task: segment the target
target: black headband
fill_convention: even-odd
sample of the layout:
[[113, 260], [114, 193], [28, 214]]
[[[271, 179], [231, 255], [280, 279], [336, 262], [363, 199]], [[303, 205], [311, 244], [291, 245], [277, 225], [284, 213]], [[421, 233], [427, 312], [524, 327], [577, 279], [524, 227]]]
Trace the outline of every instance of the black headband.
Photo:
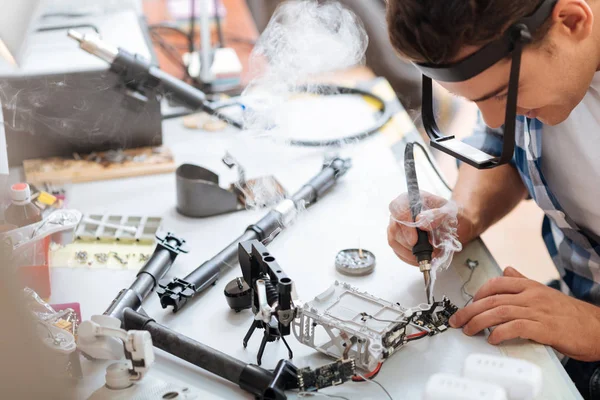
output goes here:
[[490, 43], [466, 58], [458, 62], [451, 64], [435, 64], [423, 63], [415, 64], [418, 69], [425, 75], [435, 80], [442, 82], [458, 82], [465, 81], [474, 77], [486, 70], [501, 60], [509, 56], [514, 49], [516, 36], [515, 30], [522, 30], [523, 24], [532, 35], [550, 16], [558, 0], [544, 0], [533, 13], [519, 21], [505, 32], [502, 37]]
[[[422, 114], [423, 126], [430, 139], [431, 146], [464, 162], [478, 169], [487, 169], [506, 164], [511, 161], [514, 153], [517, 110], [518, 87], [522, 52], [525, 45], [530, 42], [533, 34], [551, 15], [558, 0], [543, 0], [533, 13], [514, 24], [497, 40], [485, 46], [478, 51], [464, 59], [454, 64], [414, 64], [423, 72], [422, 103]], [[441, 133], [436, 123], [433, 107], [433, 88], [432, 79], [444, 82], [460, 82], [473, 78], [508, 56], [512, 58], [506, 106], [502, 153], [498, 156], [486, 153], [459, 140], [453, 136], [446, 136]]]

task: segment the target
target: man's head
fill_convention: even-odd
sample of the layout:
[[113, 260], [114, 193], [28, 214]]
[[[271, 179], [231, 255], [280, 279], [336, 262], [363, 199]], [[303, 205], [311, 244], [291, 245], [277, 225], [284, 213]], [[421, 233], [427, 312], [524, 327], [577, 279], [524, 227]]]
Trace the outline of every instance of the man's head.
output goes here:
[[[594, 13], [598, 8], [598, 0], [558, 0], [549, 20], [533, 34], [533, 44], [526, 47], [523, 53], [519, 83], [518, 114], [537, 118], [545, 123], [553, 125], [564, 121], [586, 93], [594, 73], [600, 66], [600, 34], [594, 30]], [[417, 63], [449, 64], [463, 59], [499, 37], [512, 25], [535, 10], [542, 0], [388, 0], [388, 21], [390, 37], [393, 45], [401, 55]], [[492, 127], [500, 127], [504, 122], [507, 91], [511, 61], [507, 58], [472, 79], [462, 82], [440, 84], [453, 93], [476, 102], [487, 124]]]

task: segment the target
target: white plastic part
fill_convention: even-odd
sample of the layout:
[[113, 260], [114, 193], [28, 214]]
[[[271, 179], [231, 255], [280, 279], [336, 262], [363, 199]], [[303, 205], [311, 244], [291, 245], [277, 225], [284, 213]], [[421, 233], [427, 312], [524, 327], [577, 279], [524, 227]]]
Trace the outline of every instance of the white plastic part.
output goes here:
[[465, 361], [463, 373], [464, 377], [493, 383], [503, 387], [507, 392], [509, 400], [530, 400], [536, 398], [541, 391], [543, 382], [542, 371], [538, 366], [527, 361], [518, 359], [484, 354], [471, 354]]
[[269, 306], [266, 291], [266, 286], [264, 280], [261, 279], [256, 281], [256, 289], [258, 296], [258, 312], [256, 315], [255, 319], [259, 319], [266, 323], [270, 323], [272, 316], [272, 308]]
[[[124, 358], [124, 351], [122, 341], [118, 339], [119, 335], [115, 334], [111, 335], [106, 333], [113, 331], [120, 329], [120, 321], [116, 318], [103, 315], [95, 315], [89, 320], [83, 321], [78, 328], [77, 348], [94, 359], [109, 360], [116, 360]], [[123, 336], [126, 337], [125, 330]]]
[[111, 387], [125, 388], [125, 378], [128, 382], [141, 380], [149, 370], [155, 359], [150, 332], [133, 330], [127, 331], [120, 328], [121, 322], [116, 318], [105, 315], [94, 315], [90, 320], [82, 322], [79, 327], [77, 345], [80, 350], [93, 358], [109, 360], [120, 359], [126, 356], [129, 361], [111, 365], [107, 371], [107, 384]]
[[106, 369], [106, 373], [105, 377], [106, 381], [106, 386], [111, 389], [116, 390], [120, 390], [125, 389], [133, 385], [130, 379], [129, 367], [127, 362], [121, 362], [112, 364]]
[[500, 386], [484, 382], [469, 379], [448, 374], [435, 374], [428, 380], [424, 395], [423, 400], [507, 400], [506, 391]]
[[131, 355], [131, 361], [143, 361], [143, 365], [138, 363], [134, 369], [139, 375], [140, 380], [146, 372], [147, 373], [149, 369], [154, 362], [155, 358], [151, 336], [149, 332], [145, 331], [135, 331], [133, 330], [128, 332], [128, 336], [125, 345], [127, 350]]

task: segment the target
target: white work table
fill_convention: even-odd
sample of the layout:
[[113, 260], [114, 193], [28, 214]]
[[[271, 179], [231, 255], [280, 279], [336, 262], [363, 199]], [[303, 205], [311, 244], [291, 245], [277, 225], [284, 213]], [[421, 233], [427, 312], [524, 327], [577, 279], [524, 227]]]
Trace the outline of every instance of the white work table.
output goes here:
[[[411, 308], [425, 301], [423, 278], [418, 269], [400, 262], [387, 245], [386, 232], [389, 216], [388, 203], [405, 189], [404, 173], [391, 150], [391, 137], [380, 134], [357, 145], [341, 150], [340, 155], [352, 158], [354, 166], [323, 199], [299, 215], [295, 224], [276, 238], [268, 247], [289, 277], [294, 280], [300, 299], [308, 302], [338, 279], [379, 297]], [[166, 277], [183, 277], [218, 252], [267, 211], [244, 211], [203, 219], [191, 219], [178, 214], [175, 209], [175, 173], [169, 174], [71, 185], [69, 189], [69, 207], [88, 213], [159, 216], [163, 218], [163, 228], [185, 238], [192, 252], [180, 255]], [[476, 352], [517, 356], [534, 362], [543, 368], [545, 384], [542, 399], [576, 399], [581, 398], [552, 351], [542, 346], [524, 342], [496, 347], [488, 344], [484, 335], [468, 338], [459, 330], [452, 329], [444, 333], [409, 344], [385, 362], [377, 379], [396, 399], [420, 399], [427, 379], [436, 372], [460, 374], [463, 363], [468, 354]], [[237, 132], [207, 132], [186, 130], [179, 119], [164, 122], [164, 142], [174, 153], [178, 164], [189, 162], [209, 168], [221, 175], [223, 187], [235, 179], [234, 172], [226, 168], [220, 160], [227, 148], [246, 167], [248, 178], [267, 173], [274, 174], [291, 194], [320, 170], [323, 157], [321, 150], [292, 149], [262, 141], [247, 140]], [[224, 285], [241, 274], [239, 265], [228, 268], [214, 287], [194, 298], [177, 314], [162, 309], [154, 291], [145, 301], [143, 308], [156, 321], [205, 344], [249, 363], [254, 363], [263, 331], [257, 330], [245, 350], [241, 342], [253, 319], [249, 310], [236, 313], [229, 309], [223, 294]], [[131, 285], [136, 271], [80, 268], [52, 268], [52, 302], [80, 302], [84, 319], [103, 312], [120, 290]], [[156, 363], [149, 375], [189, 385], [200, 393], [199, 399], [252, 397], [231, 383], [156, 349], [158, 355]], [[472, 293], [488, 278], [499, 274], [500, 270], [481, 242], [475, 242], [457, 256], [451, 268], [439, 274], [434, 293], [437, 299], [446, 294], [459, 307], [467, 301], [461, 293], [461, 287], [469, 272], [464, 265], [466, 258], [479, 260], [479, 266], [467, 289]], [[377, 258], [375, 272], [365, 277], [345, 277], [334, 269], [334, 257], [340, 249], [360, 247], [373, 251]], [[323, 391], [353, 399], [386, 399], [385, 394], [377, 386], [367, 383], [349, 383]], [[286, 339], [294, 352], [293, 363], [299, 367], [325, 365], [332, 360], [297, 342], [293, 334]], [[81, 359], [85, 376], [80, 388], [82, 398], [103, 385], [105, 363]], [[421, 157], [417, 157], [420, 183], [423, 190], [444, 194], [431, 169]], [[288, 354], [282, 342], [267, 344], [262, 366], [269, 369]]]

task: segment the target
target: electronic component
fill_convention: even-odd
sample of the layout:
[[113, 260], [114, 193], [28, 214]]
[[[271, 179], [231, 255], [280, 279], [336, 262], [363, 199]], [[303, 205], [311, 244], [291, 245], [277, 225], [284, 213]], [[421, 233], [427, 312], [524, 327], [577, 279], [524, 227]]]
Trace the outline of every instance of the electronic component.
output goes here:
[[458, 311], [458, 307], [451, 303], [447, 298], [443, 298], [443, 300], [439, 302], [434, 302], [430, 305], [425, 304], [423, 306], [413, 310], [412, 322], [417, 325], [427, 328], [430, 336], [448, 329], [450, 317]]
[[336, 257], [335, 262], [336, 269], [342, 274], [354, 276], [363, 276], [372, 273], [376, 264], [376, 259], [374, 254], [370, 251], [358, 248], [360, 249], [346, 249], [339, 252]]
[[[292, 325], [294, 334], [298, 341], [336, 359], [354, 359], [358, 368], [371, 371], [407, 343], [416, 340], [446, 331], [449, 317], [458, 309], [447, 299], [431, 304], [424, 304], [412, 309], [407, 309], [397, 304], [381, 299], [359, 290], [348, 284], [336, 282], [330, 288], [297, 310], [297, 316]], [[326, 334], [321, 336], [321, 330]]]
[[342, 360], [314, 369], [309, 367], [298, 370], [298, 385], [301, 391], [314, 391], [332, 386], [340, 385], [341, 384], [352, 379], [356, 372], [354, 360], [350, 359], [351, 360]]
[[242, 277], [238, 277], [227, 284], [224, 291], [225, 296], [228, 303], [229, 307], [237, 312], [239, 312], [244, 309], [248, 309], [252, 307], [252, 293], [251, 289]]

